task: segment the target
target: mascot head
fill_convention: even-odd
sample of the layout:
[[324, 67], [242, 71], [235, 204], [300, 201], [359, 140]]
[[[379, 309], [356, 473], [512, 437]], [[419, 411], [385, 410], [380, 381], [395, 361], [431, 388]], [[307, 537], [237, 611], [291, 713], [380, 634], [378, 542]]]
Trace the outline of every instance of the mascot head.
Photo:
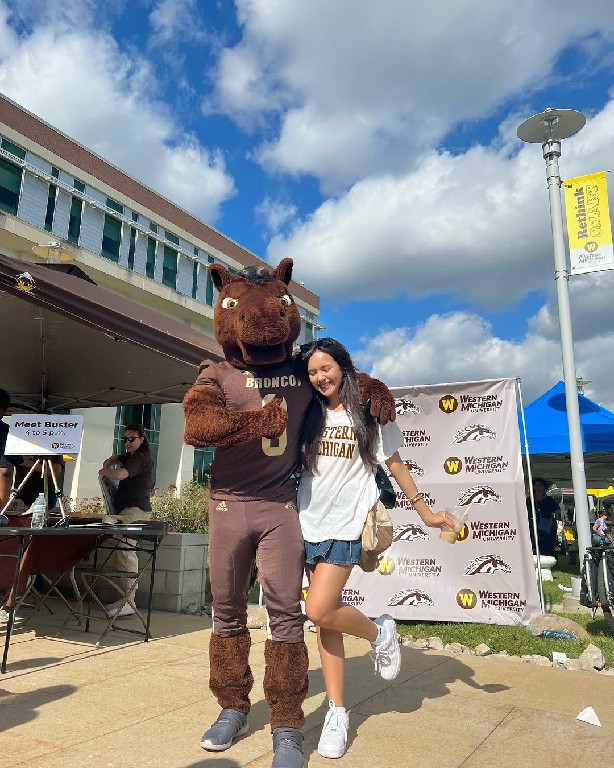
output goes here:
[[301, 323], [298, 309], [287, 288], [292, 274], [292, 260], [286, 257], [272, 272], [266, 267], [248, 267], [238, 274], [232, 274], [220, 264], [210, 264], [209, 269], [215, 288], [220, 292], [214, 311], [214, 333], [225, 354], [226, 360], [235, 367], [243, 369], [278, 364], [291, 357], [293, 343], [300, 335]]

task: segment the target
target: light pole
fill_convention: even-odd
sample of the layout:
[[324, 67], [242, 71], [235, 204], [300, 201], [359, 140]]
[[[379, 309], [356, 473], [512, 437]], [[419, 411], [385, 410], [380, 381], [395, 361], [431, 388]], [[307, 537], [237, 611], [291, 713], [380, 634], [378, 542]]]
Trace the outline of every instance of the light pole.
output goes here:
[[582, 564], [586, 548], [591, 545], [591, 537], [580, 423], [577, 382], [574, 355], [568, 284], [569, 273], [565, 248], [558, 160], [561, 154], [561, 141], [579, 132], [585, 125], [586, 117], [576, 110], [548, 108], [543, 112], [524, 121], [517, 129], [517, 135], [521, 140], [531, 143], [541, 143], [546, 166], [552, 232], [554, 248], [555, 274], [561, 342], [567, 416], [570, 445], [571, 468], [580, 562]]

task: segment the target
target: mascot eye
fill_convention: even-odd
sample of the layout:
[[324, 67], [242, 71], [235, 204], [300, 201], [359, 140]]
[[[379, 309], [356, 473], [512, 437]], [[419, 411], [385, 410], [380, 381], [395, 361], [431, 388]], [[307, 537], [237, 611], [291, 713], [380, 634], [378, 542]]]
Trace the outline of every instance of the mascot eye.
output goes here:
[[231, 309], [235, 308], [238, 304], [239, 303], [237, 299], [231, 297], [227, 297], [222, 300], [221, 304], [222, 308], [227, 309]]
[[281, 297], [280, 302], [282, 306], [290, 306], [292, 303], [292, 298], [287, 294], [286, 294]]

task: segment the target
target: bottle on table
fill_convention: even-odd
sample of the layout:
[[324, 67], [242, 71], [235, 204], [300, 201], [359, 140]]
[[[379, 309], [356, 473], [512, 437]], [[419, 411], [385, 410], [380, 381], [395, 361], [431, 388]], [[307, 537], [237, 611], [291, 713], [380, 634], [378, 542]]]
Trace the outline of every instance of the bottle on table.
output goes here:
[[40, 528], [45, 527], [47, 520], [47, 507], [44, 494], [40, 493], [32, 506], [32, 515], [31, 528]]

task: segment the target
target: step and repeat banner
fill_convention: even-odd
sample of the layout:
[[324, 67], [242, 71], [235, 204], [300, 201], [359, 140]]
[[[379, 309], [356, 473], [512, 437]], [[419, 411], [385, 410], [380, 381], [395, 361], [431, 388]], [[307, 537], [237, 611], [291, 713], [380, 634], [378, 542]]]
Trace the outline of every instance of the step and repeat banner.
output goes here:
[[347, 584], [342, 599], [373, 618], [385, 612], [400, 620], [457, 621], [502, 624], [523, 623], [540, 610], [528, 525], [518, 429], [515, 383], [512, 379], [414, 387], [393, 388], [397, 409], [397, 422], [405, 438], [400, 454], [431, 509], [438, 511], [459, 506], [467, 508], [468, 517], [456, 544], [449, 544], [439, 538], [439, 529], [427, 528], [402, 492], [397, 489], [397, 506], [390, 511], [394, 526], [393, 545], [381, 556], [376, 571], [368, 574], [355, 567]]

